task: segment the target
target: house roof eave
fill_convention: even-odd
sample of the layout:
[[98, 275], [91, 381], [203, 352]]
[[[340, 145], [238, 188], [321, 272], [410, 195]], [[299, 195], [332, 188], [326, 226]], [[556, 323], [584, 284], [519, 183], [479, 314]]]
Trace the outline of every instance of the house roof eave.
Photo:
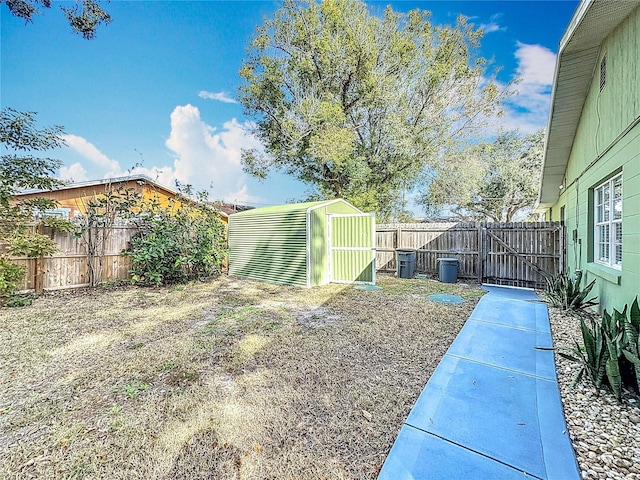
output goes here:
[[177, 195], [177, 192], [168, 187], [158, 183], [145, 175], [140, 174], [138, 175], [133, 175], [95, 180], [80, 182], [75, 182], [66, 184], [51, 190], [35, 189], [25, 190], [19, 193], [17, 196], [56, 191], [67, 190], [77, 188], [86, 188], [90, 187], [130, 181], [140, 181], [153, 186], [171, 194]]
[[559, 52], [557, 57], [544, 150], [543, 170], [538, 195], [538, 209], [548, 208], [557, 202], [563, 185], [567, 164], [580, 119], [600, 53], [602, 44], [608, 35], [640, 4], [640, 0], [629, 0], [622, 2], [610, 0], [583, 0], [577, 8], [559, 44]]

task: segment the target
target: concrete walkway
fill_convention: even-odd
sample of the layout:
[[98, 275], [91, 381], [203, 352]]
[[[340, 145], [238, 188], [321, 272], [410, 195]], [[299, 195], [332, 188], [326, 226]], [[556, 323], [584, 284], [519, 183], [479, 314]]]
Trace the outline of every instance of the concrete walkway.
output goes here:
[[564, 419], [555, 370], [553, 352], [535, 348], [552, 346], [547, 307], [532, 290], [505, 287], [485, 286], [489, 293], [482, 298], [431, 377], [403, 426], [379, 475], [379, 480], [424, 479], [512, 479], [533, 478], [555, 480], [577, 480], [581, 478]]

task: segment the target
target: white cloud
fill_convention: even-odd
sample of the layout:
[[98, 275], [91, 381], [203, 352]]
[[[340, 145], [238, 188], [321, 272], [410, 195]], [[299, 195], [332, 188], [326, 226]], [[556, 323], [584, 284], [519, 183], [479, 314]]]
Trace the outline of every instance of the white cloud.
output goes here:
[[502, 31], [506, 29], [498, 24], [493, 22], [491, 22], [487, 24], [480, 24], [479, 28], [483, 31], [484, 34], [488, 34], [491, 33], [498, 31]]
[[59, 178], [62, 180], [72, 182], [79, 182], [88, 180], [87, 175], [87, 171], [78, 161], [68, 167], [66, 166], [61, 166], [60, 169]]
[[480, 23], [479, 28], [484, 32], [482, 33], [487, 34], [499, 31], [505, 31], [507, 27], [499, 25], [498, 21], [503, 15], [499, 13], [500, 14], [495, 14], [490, 17], [489, 23]]
[[162, 167], [154, 166], [147, 168], [139, 165], [122, 173], [122, 176], [140, 174], [148, 177], [160, 184], [173, 189], [175, 188], [175, 182], [176, 178], [175, 173], [170, 167]]
[[551, 92], [554, 75], [556, 56], [551, 50], [540, 45], [532, 45], [518, 42], [514, 54], [518, 62], [515, 75], [520, 78], [520, 82], [510, 88], [517, 93], [507, 99], [505, 103], [505, 113], [498, 122], [502, 127], [510, 129], [519, 129], [524, 133], [531, 133], [542, 128], [546, 127], [550, 104]]
[[202, 98], [215, 100], [220, 101], [226, 103], [238, 103], [238, 101], [230, 97], [224, 92], [216, 92], [216, 93], [204, 91], [200, 91], [198, 95]]
[[174, 168], [175, 177], [181, 182], [192, 184], [197, 189], [210, 188], [213, 199], [223, 199], [228, 201], [241, 200], [259, 202], [260, 198], [253, 198], [247, 194], [246, 177], [241, 164], [241, 148], [261, 148], [261, 144], [250, 132], [251, 123], [247, 122], [241, 123], [235, 119], [225, 122], [220, 132], [205, 123], [201, 118], [198, 108], [189, 104], [182, 106], [177, 106], [171, 114], [171, 133], [165, 145], [175, 153]]
[[116, 160], [111, 159], [106, 155], [98, 150], [94, 145], [82, 137], [70, 134], [63, 135], [63, 137], [69, 147], [94, 164], [104, 170], [106, 170], [105, 177], [115, 177], [121, 175], [121, 168], [119, 164]]
[[[175, 184], [175, 172], [169, 167], [163, 167], [153, 166], [149, 168], [139, 165], [129, 170], [124, 171], [117, 160], [112, 159], [102, 152], [93, 144], [84, 138], [76, 135], [68, 134], [63, 136], [68, 146], [96, 166], [90, 170], [98, 172], [98, 177], [105, 178], [113, 178], [136, 174], [142, 174], [147, 176], [159, 183], [170, 187]], [[87, 170], [79, 161], [69, 166], [64, 166], [60, 168], [60, 178], [66, 180], [72, 180], [76, 182], [88, 180]], [[95, 176], [92, 180], [96, 180]]]
[[77, 181], [87, 180], [87, 170], [98, 172], [102, 178], [109, 178], [135, 174], [143, 174], [168, 187], [173, 187], [176, 181], [191, 185], [197, 190], [208, 190], [212, 200], [224, 200], [230, 202], [264, 203], [265, 199], [249, 194], [246, 175], [243, 171], [241, 160], [241, 152], [242, 148], [261, 149], [261, 144], [251, 132], [251, 122], [241, 122], [234, 118], [224, 123], [219, 131], [202, 120], [198, 107], [189, 104], [175, 107], [170, 117], [171, 125], [171, 132], [165, 143], [174, 155], [173, 166], [154, 165], [150, 167], [139, 165], [132, 169], [123, 171], [118, 161], [110, 158], [85, 138], [75, 135], [65, 135], [65, 139], [69, 147], [93, 164], [78, 162], [61, 168], [60, 177]]
[[225, 196], [224, 200], [229, 203], [246, 204], [259, 204], [264, 202], [265, 200], [262, 198], [255, 196], [249, 194], [247, 185], [243, 185], [242, 188], [235, 192], [230, 193]]
[[517, 42], [517, 48], [514, 56], [518, 59], [517, 73], [522, 79], [524, 84], [534, 84], [548, 86], [552, 85], [556, 59], [556, 54], [547, 48], [540, 45], [533, 45]]

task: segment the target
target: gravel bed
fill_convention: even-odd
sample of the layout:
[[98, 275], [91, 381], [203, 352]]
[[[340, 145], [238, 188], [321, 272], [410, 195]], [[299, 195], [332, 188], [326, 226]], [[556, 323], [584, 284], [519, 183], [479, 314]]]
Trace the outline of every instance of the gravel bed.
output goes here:
[[[640, 480], [640, 397], [629, 391], [624, 391], [621, 404], [617, 402], [613, 394], [603, 391], [598, 395], [593, 386], [584, 380], [572, 389], [571, 385], [580, 367], [556, 354], [555, 359], [561, 396], [569, 432], [583, 478], [588, 479], [611, 479]], [[554, 308], [549, 308], [549, 312], [554, 344], [556, 348], [568, 347], [575, 344], [575, 340], [581, 341], [578, 320]]]

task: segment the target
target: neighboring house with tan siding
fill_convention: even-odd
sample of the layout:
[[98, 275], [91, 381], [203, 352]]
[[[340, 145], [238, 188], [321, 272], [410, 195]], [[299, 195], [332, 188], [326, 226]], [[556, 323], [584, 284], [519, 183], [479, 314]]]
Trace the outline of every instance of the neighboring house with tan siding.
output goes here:
[[[77, 215], [86, 213], [87, 202], [96, 196], [102, 195], [115, 186], [133, 189], [140, 193], [144, 201], [157, 200], [161, 206], [166, 207], [179, 193], [156, 182], [144, 175], [132, 175], [130, 176], [83, 182], [71, 183], [50, 191], [38, 190], [26, 191], [16, 196], [21, 199], [27, 199], [41, 197], [49, 198], [58, 202], [58, 208], [50, 213], [56, 213], [63, 217], [71, 218]], [[221, 220], [226, 224], [228, 220], [228, 214], [220, 212]]]

